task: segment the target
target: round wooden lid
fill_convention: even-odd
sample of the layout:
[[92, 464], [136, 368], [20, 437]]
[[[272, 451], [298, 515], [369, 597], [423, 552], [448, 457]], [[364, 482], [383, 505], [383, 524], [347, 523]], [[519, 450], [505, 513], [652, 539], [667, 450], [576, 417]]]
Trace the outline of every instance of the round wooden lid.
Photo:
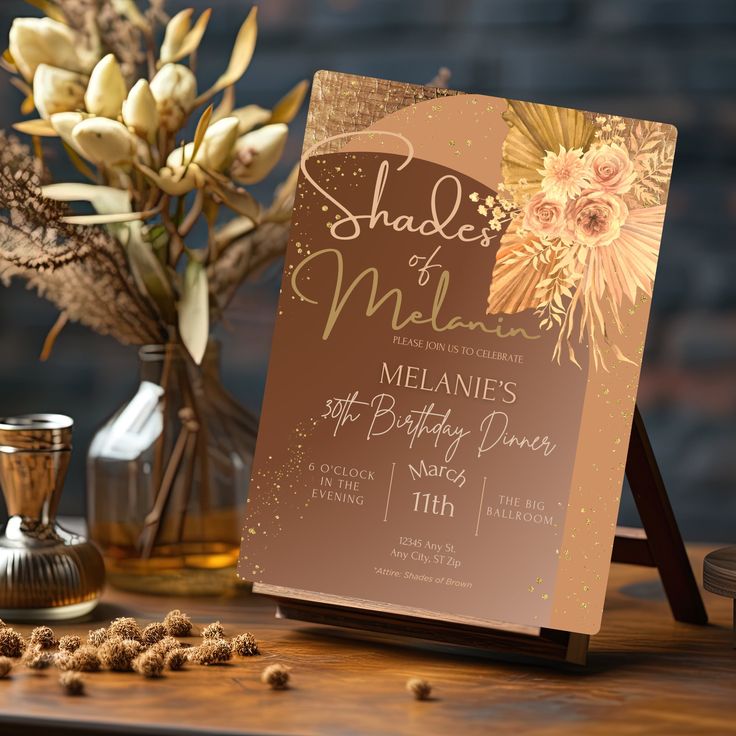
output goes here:
[[727, 597], [736, 598], [736, 546], [719, 549], [710, 553], [704, 558], [703, 583], [705, 589], [713, 593]]

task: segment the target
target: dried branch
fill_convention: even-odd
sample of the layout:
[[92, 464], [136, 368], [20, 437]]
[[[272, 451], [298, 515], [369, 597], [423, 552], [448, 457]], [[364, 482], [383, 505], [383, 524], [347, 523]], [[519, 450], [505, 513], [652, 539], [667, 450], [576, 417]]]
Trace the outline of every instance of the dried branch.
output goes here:
[[269, 264], [283, 255], [288, 241], [289, 222], [267, 222], [230, 243], [208, 269], [208, 278], [211, 292], [217, 300], [220, 310], [224, 311], [244, 280], [252, 278]]
[[157, 25], [165, 25], [169, 19], [169, 17], [165, 11], [166, 0], [149, 0], [149, 6], [144, 15], [154, 28]]

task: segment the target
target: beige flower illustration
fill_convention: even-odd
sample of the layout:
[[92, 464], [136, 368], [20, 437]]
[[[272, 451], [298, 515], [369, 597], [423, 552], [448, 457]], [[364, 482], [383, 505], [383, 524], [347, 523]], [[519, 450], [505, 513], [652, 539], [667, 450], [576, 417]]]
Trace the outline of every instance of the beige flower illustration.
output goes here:
[[528, 230], [542, 239], [559, 236], [565, 224], [565, 205], [562, 201], [550, 197], [544, 192], [539, 192], [528, 202], [524, 210], [523, 229]]
[[567, 149], [560, 143], [558, 152], [547, 151], [543, 161], [543, 168], [538, 171], [543, 175], [541, 186], [542, 190], [551, 197], [564, 200], [577, 196], [590, 185], [590, 170], [583, 160], [583, 152], [581, 148]]
[[591, 187], [613, 194], [623, 195], [630, 190], [636, 179], [636, 174], [634, 164], [625, 148], [617, 143], [597, 145], [586, 152], [583, 161], [590, 171]]
[[613, 195], [603, 192], [588, 192], [576, 199], [569, 202], [565, 212], [565, 224], [561, 236], [562, 241], [569, 244], [576, 243], [590, 247], [598, 247], [608, 245], [618, 238], [622, 226], [625, 222], [628, 215], [628, 208], [622, 199]]

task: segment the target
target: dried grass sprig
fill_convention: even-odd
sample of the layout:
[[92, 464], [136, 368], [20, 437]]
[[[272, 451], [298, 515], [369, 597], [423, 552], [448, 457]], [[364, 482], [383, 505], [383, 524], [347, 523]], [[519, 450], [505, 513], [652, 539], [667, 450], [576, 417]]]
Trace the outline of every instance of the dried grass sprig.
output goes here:
[[103, 334], [109, 334], [124, 343], [142, 344], [159, 341], [163, 335], [152, 309], [142, 299], [127, 266], [122, 245], [104, 230], [67, 224], [62, 220], [69, 212], [65, 204], [42, 197], [40, 171], [29, 150], [14, 137], [0, 132], [0, 267], [0, 279], [6, 283], [14, 277], [22, 278], [42, 296], [50, 300], [72, 320], [80, 322]]
[[37, 159], [33, 159], [29, 149], [14, 136], [8, 136], [0, 130], [0, 209], [2, 213], [0, 220], [0, 258], [19, 268], [38, 271], [51, 270], [85, 258], [98, 243], [95, 232], [68, 225], [62, 221], [68, 210], [64, 204], [44, 198], [41, 193], [41, 179], [42, 169]]

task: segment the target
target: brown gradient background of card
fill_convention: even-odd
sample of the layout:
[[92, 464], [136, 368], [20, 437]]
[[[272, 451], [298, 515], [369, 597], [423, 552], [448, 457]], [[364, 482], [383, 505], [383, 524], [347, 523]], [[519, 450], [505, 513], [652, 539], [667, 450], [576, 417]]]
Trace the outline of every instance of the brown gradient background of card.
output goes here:
[[[338, 249], [344, 256], [345, 284], [369, 267], [378, 268], [378, 295], [396, 286], [403, 291], [404, 316], [413, 310], [431, 313], [435, 280], [422, 287], [408, 261], [413, 254], [428, 255], [442, 242], [437, 260], [452, 278], [441, 314], [483, 321], [498, 239], [489, 247], [364, 227], [358, 240], [336, 241], [327, 229], [339, 210], [300, 176], [245, 526], [240, 576], [254, 581], [374, 602], [397, 611], [419, 610], [448, 616], [595, 633], [600, 623], [639, 366], [617, 362], [609, 372], [591, 371], [584, 350], [577, 356], [581, 366], [550, 361], [555, 336], [544, 332], [539, 339], [504, 338], [464, 329], [436, 332], [428, 325], [411, 325], [395, 333], [390, 326], [393, 300], [367, 318], [368, 284], [357, 287], [327, 340], [321, 338], [335, 286], [335, 256], [322, 255], [298, 274], [301, 293], [319, 304], [301, 302], [290, 277], [303, 259], [322, 249]], [[380, 205], [392, 213], [413, 213], [418, 221], [428, 217], [431, 191], [437, 178], [452, 172], [461, 180], [464, 196], [454, 222], [477, 223], [476, 207], [465, 194], [494, 192], [500, 177], [500, 149], [508, 128], [501, 117], [506, 101], [320, 71], [315, 78], [304, 149], [336, 134], [368, 129], [401, 132], [415, 145], [415, 159], [398, 173], [404, 150], [397, 138], [363, 135], [327, 144], [305, 164], [316, 181], [354, 212], [368, 212], [379, 163], [387, 159], [391, 168]], [[450, 422], [472, 430], [449, 464], [425, 437], [409, 448], [406, 436], [398, 432], [365, 440], [365, 419], [334, 432], [334, 422], [320, 418], [327, 399], [357, 392], [363, 401], [385, 391], [395, 397], [397, 413], [405, 414], [433, 401], [439, 411], [452, 410]], [[379, 384], [383, 364], [421, 367], [436, 382], [443, 372], [516, 382], [517, 401], [511, 405]], [[548, 457], [520, 449], [493, 449], [477, 459], [478, 425], [493, 410], [509, 411], [509, 431], [531, 437], [548, 435], [558, 448]], [[359, 482], [363, 506], [309, 498], [323, 474], [317, 470], [322, 463], [371, 470], [375, 480]], [[498, 506], [498, 494], [542, 501], [553, 523], [540, 525], [487, 517], [486, 508]], [[402, 536], [452, 546], [459, 568], [391, 558]], [[524, 364], [396, 346], [394, 335], [524, 355]], [[462, 489], [442, 478], [412, 480], [408, 468], [421, 460], [467, 470]], [[625, 348], [640, 358], [648, 315], [648, 301], [643, 299], [627, 316]], [[447, 496], [456, 513], [451, 518], [413, 512], [414, 491]], [[529, 312], [503, 316], [503, 329], [518, 328], [539, 336], [538, 321]], [[471, 587], [406, 580], [403, 572], [473, 583]], [[400, 579], [374, 573], [377, 567], [401, 571]]]

